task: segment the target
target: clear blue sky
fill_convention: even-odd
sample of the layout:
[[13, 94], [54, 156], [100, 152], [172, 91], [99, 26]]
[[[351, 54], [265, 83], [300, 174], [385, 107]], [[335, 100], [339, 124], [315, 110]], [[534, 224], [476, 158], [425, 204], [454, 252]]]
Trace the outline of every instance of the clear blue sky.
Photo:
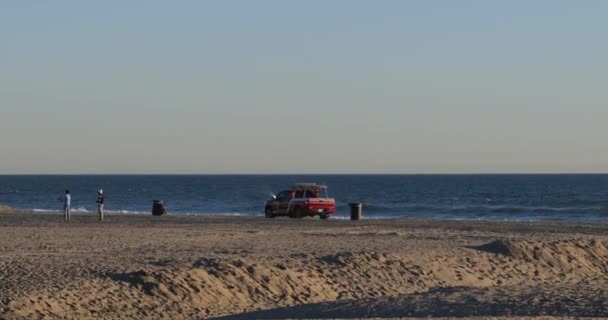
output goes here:
[[0, 173], [447, 173], [506, 172], [608, 172], [608, 1], [157, 1], [11, 1], [0, 1]]

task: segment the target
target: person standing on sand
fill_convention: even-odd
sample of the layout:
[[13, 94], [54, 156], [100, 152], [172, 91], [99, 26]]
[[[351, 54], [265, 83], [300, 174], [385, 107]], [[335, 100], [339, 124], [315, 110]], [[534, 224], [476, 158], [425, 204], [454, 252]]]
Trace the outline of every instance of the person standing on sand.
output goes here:
[[98, 197], [96, 202], [97, 202], [99, 218], [99, 222], [103, 221], [104, 217], [104, 200], [103, 191], [101, 188], [98, 192]]
[[59, 198], [60, 201], [63, 201], [64, 207], [64, 221], [66, 222], [70, 222], [70, 213], [71, 197], [70, 192], [69, 190], [65, 190], [65, 194], [64, 196]]

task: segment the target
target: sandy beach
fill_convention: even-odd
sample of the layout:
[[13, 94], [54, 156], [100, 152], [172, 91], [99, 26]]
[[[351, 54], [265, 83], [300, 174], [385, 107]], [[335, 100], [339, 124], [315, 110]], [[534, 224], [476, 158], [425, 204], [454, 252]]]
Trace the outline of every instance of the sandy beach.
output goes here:
[[137, 319], [266, 319], [289, 318], [332, 319], [425, 317], [462, 318], [518, 317], [523, 318], [573, 317], [608, 317], [608, 293], [605, 288], [608, 277], [608, 223], [442, 221], [415, 219], [350, 221], [346, 220], [290, 219], [269, 219], [253, 216], [186, 216], [108, 215], [106, 222], [98, 223], [94, 214], [76, 214], [70, 224], [63, 223], [61, 215], [11, 212], [5, 209], [0, 215], [0, 318]]

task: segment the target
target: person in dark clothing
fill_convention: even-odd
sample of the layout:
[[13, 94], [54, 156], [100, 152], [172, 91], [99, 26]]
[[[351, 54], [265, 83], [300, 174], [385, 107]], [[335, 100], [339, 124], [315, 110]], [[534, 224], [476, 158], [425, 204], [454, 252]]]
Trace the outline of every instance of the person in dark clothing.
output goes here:
[[103, 191], [101, 188], [98, 192], [97, 204], [98, 208], [99, 220], [97, 221], [103, 221], [104, 217], [104, 200]]

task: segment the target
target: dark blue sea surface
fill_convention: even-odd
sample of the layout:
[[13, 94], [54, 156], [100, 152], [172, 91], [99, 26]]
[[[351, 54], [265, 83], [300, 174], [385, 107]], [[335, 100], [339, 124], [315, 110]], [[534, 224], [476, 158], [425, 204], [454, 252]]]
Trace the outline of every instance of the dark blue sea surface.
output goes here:
[[327, 183], [331, 197], [335, 197], [337, 204], [337, 217], [348, 217], [348, 202], [364, 202], [364, 218], [424, 217], [446, 219], [507, 220], [608, 220], [608, 175], [591, 174], [586, 175], [0, 175], [0, 203], [22, 209], [41, 211], [58, 211], [62, 204], [57, 200], [67, 188], [72, 192], [72, 207], [75, 211], [95, 213], [96, 190], [103, 188], [106, 200], [106, 211], [117, 213], [149, 213], [154, 199], [164, 200], [171, 214], [253, 214], [262, 215], [264, 203], [271, 195], [299, 182]]

